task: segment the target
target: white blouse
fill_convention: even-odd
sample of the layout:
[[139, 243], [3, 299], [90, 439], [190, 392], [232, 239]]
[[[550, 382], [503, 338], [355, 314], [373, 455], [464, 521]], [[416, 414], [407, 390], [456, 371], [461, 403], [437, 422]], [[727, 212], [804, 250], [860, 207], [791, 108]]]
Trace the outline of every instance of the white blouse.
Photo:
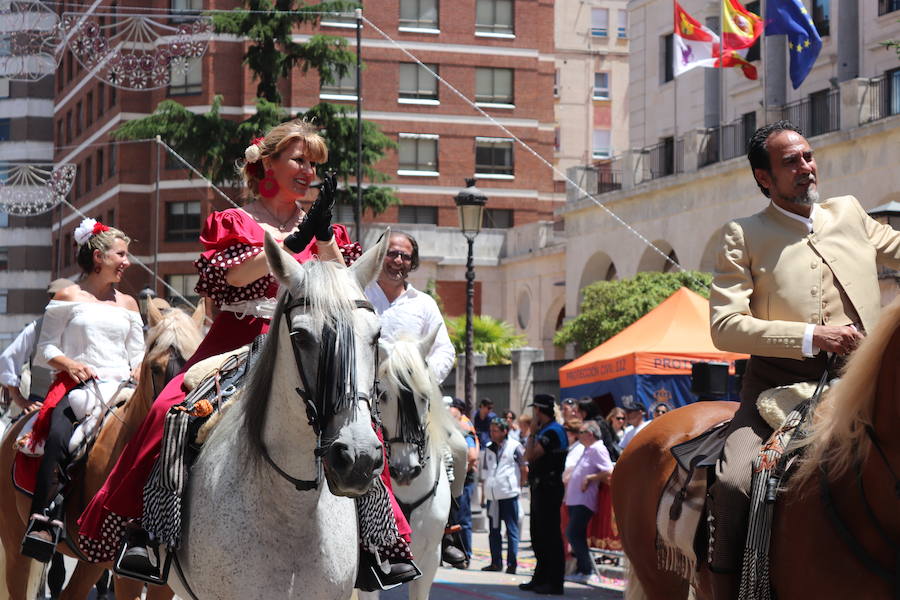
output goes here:
[[48, 361], [61, 355], [73, 360], [91, 366], [100, 378], [126, 379], [133, 368], [142, 361], [144, 349], [143, 323], [137, 312], [118, 306], [95, 302], [77, 302], [53, 300], [47, 305], [35, 360], [39, 365], [51, 368]]

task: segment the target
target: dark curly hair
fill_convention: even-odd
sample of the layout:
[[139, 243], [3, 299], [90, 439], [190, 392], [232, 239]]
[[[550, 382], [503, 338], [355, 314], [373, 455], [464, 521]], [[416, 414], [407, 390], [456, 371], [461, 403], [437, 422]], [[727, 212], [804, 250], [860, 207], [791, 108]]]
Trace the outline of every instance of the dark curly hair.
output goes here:
[[755, 175], [755, 169], [761, 169], [771, 173], [771, 165], [767, 142], [771, 135], [784, 131], [793, 131], [802, 136], [803, 134], [800, 128], [787, 120], [781, 120], [756, 129], [748, 143], [748, 158], [754, 178], [759, 188], [766, 197], [770, 197], [770, 193], [768, 189], [760, 184]]

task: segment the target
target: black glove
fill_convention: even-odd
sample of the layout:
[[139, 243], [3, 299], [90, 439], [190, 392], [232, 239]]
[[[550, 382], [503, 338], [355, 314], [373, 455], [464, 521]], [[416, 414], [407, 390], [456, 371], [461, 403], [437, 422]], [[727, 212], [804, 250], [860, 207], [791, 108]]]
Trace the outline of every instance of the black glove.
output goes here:
[[314, 224], [307, 215], [294, 231], [285, 238], [283, 242], [284, 246], [292, 252], [296, 254], [301, 252], [308, 246], [314, 235]]
[[337, 188], [336, 177], [334, 171], [327, 171], [322, 177], [319, 194], [307, 215], [308, 219], [313, 222], [314, 233], [317, 240], [327, 242], [333, 238], [333, 229], [332, 225], [333, 209], [335, 202], [335, 193]]

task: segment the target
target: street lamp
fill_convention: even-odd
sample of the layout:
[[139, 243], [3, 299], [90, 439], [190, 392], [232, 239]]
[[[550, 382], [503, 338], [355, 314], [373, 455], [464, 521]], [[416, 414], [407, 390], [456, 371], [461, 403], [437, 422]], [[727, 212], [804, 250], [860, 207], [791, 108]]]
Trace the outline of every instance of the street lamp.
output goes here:
[[482, 225], [483, 213], [487, 198], [482, 192], [475, 187], [476, 179], [467, 177], [466, 182], [467, 187], [459, 192], [455, 198], [455, 202], [458, 208], [460, 228], [467, 241], [467, 252], [466, 275], [467, 284], [466, 293], [466, 327], [465, 350], [465, 403], [470, 410], [473, 406], [474, 386], [474, 367], [473, 348], [474, 338], [473, 329], [474, 307], [474, 282], [475, 278], [473, 262], [473, 248], [474, 240], [480, 231]]

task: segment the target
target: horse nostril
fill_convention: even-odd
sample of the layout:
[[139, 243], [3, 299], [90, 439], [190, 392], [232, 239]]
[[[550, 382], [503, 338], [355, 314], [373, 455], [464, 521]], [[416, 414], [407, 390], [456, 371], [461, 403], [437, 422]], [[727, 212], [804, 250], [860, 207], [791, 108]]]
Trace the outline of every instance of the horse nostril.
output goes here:
[[379, 452], [375, 457], [373, 463], [373, 471], [379, 471], [383, 468], [384, 462], [383, 455]]
[[422, 466], [415, 466], [411, 471], [411, 479], [415, 478], [416, 477], [420, 474], [422, 470]]
[[353, 461], [349, 448], [345, 443], [337, 442], [331, 445], [330, 454], [330, 460], [332, 467], [338, 470], [345, 470], [352, 467]]

